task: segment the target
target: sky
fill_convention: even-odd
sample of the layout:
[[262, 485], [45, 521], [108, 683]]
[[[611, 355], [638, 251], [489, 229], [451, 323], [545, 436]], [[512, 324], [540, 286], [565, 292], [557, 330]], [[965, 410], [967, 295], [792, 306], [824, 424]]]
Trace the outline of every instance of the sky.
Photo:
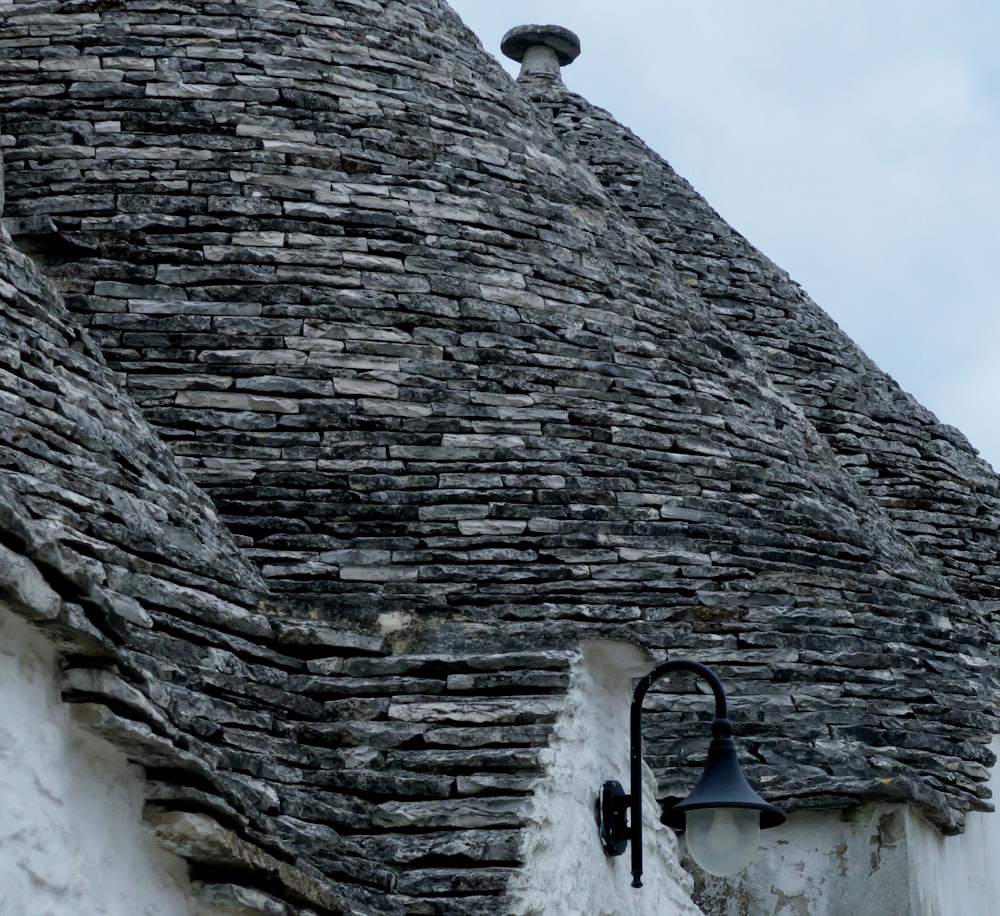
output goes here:
[[673, 165], [734, 228], [791, 275], [873, 360], [942, 420], [961, 429], [986, 460], [1000, 470], [1000, 103], [1000, 6], [993, 0], [623, 0], [450, 0], [452, 7], [514, 76], [519, 66], [499, 55], [500, 38], [509, 27], [526, 23], [561, 24], [581, 36], [582, 54], [562, 75], [566, 86], [612, 114]]

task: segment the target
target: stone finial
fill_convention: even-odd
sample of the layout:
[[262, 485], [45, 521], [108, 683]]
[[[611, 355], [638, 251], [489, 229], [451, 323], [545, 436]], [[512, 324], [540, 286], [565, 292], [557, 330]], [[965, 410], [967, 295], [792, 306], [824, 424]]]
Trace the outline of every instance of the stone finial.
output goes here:
[[573, 62], [580, 53], [580, 41], [577, 35], [568, 29], [553, 25], [522, 25], [511, 29], [502, 38], [501, 51], [507, 57], [522, 64], [518, 81], [531, 77], [553, 79], [561, 83], [560, 68]]

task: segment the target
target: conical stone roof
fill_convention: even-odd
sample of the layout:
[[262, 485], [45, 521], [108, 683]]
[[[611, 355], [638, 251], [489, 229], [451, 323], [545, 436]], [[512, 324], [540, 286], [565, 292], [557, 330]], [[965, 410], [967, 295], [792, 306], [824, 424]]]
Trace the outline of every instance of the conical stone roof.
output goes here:
[[[517, 857], [519, 810], [565, 695], [567, 665], [584, 638], [629, 639], [655, 654], [689, 654], [715, 665], [732, 685], [734, 714], [770, 797], [808, 806], [878, 798], [915, 799], [944, 830], [958, 830], [969, 806], [983, 807], [993, 719], [991, 625], [978, 599], [988, 597], [996, 481], [957, 438], [879, 379], [879, 395], [864, 400], [874, 374], [791, 284], [715, 222], [713, 247], [689, 231], [710, 218], [699, 199], [612, 121], [569, 94], [541, 96], [512, 83], [441, 2], [178, 4], [163, 7], [127, 0], [108, 10], [101, 3], [20, 3], [3, 10], [4, 36], [26, 39], [0, 63], [9, 226], [49, 273], [184, 472], [208, 494], [243, 554], [261, 570], [255, 608], [268, 623], [240, 653], [256, 660], [237, 674], [260, 695], [228, 698], [242, 711], [273, 713], [274, 690], [292, 689], [305, 699], [284, 721], [246, 720], [204, 735], [225, 761], [237, 747], [281, 762], [240, 764], [274, 807], [227, 814], [242, 837], [288, 854], [331, 829], [352, 836], [347, 860], [311, 848], [308, 866], [411, 912], [505, 912], [502, 894]], [[650, 717], [648, 750], [669, 795], [668, 766], [698, 727], [665, 704]], [[854, 376], [853, 395], [835, 393], [808, 344], [817, 327]], [[773, 355], [752, 323], [778, 298], [799, 317]], [[951, 509], [932, 498], [944, 469], [976, 477]], [[196, 632], [164, 623], [164, 638], [210, 643], [212, 623]], [[941, 518], [957, 533], [964, 517], [982, 520], [965, 540], [931, 532]], [[156, 684], [165, 672], [152, 661], [135, 680]], [[205, 728], [190, 711], [178, 715], [181, 731]], [[891, 461], [921, 443], [920, 462]], [[192, 778], [185, 805], [203, 808]], [[192, 659], [177, 680], [203, 676]]]
[[993, 601], [998, 595], [997, 517], [1000, 504], [996, 476], [959, 431], [943, 424], [880, 370], [789, 276], [729, 226], [671, 166], [611, 116], [560, 85], [537, 81], [520, 83], [543, 112], [550, 114], [554, 129], [655, 245], [667, 256], [684, 279], [712, 309], [714, 315], [754, 354], [777, 389], [801, 410], [829, 445], [840, 465], [861, 484], [929, 563], [939, 566], [956, 590], [973, 600]]

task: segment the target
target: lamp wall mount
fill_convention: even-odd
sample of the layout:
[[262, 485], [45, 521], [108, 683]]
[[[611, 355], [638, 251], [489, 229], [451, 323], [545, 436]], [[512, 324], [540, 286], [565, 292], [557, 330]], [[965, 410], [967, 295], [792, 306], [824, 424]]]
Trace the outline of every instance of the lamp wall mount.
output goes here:
[[630, 829], [627, 819], [627, 815], [631, 802], [631, 796], [626, 793], [620, 782], [610, 779], [602, 785], [598, 801], [598, 814], [599, 831], [603, 847], [607, 856], [618, 856], [625, 853], [630, 836]]

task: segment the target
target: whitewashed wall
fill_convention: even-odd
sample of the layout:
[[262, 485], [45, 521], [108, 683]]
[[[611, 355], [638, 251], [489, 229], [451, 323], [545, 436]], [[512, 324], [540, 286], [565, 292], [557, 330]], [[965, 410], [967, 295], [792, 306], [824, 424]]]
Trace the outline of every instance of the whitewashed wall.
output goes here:
[[746, 871], [732, 879], [708, 879], [701, 906], [712, 916], [909, 916], [909, 870], [906, 847], [906, 812], [902, 806], [866, 806], [848, 811], [794, 812], [785, 825], [762, 833], [761, 852]]
[[29, 626], [0, 604], [0, 916], [190, 916], [193, 910], [185, 863], [158, 848], [141, 821], [140, 777], [120, 754], [72, 725], [56, 688], [57, 664], [51, 648]]
[[620, 643], [588, 643], [573, 675], [566, 708], [556, 726], [545, 778], [534, 794], [533, 826], [526, 835], [525, 862], [516, 892], [520, 904], [516, 912], [533, 916], [650, 916], [698, 916], [701, 912], [690, 899], [692, 880], [679, 863], [675, 834], [659, 823], [652, 774], [647, 771], [644, 805], [644, 887], [631, 888], [631, 854], [607, 858], [600, 843], [595, 818], [595, 801], [602, 782], [617, 778], [629, 791], [629, 716], [633, 678], [648, 673], [653, 663], [633, 647]]
[[[913, 878], [913, 913], [925, 916], [990, 916], [1000, 912], [1000, 813], [975, 813], [968, 815], [966, 832], [958, 836], [945, 838], [923, 819], [913, 814], [908, 844]], [[1000, 804], [1000, 764], [993, 767], [990, 783], [994, 803]], [[1000, 737], [993, 739], [991, 749], [1000, 756]]]
[[[733, 880], [710, 879], [699, 900], [709, 916], [994, 916], [1000, 912], [1000, 814], [970, 813], [965, 834], [947, 838], [907, 805], [866, 805], [855, 809], [794, 813], [785, 826], [763, 833], [761, 852], [747, 871]], [[1000, 776], [994, 767], [991, 785], [995, 797], [1000, 797]], [[994, 740], [993, 749], [1000, 752], [1000, 740]]]

